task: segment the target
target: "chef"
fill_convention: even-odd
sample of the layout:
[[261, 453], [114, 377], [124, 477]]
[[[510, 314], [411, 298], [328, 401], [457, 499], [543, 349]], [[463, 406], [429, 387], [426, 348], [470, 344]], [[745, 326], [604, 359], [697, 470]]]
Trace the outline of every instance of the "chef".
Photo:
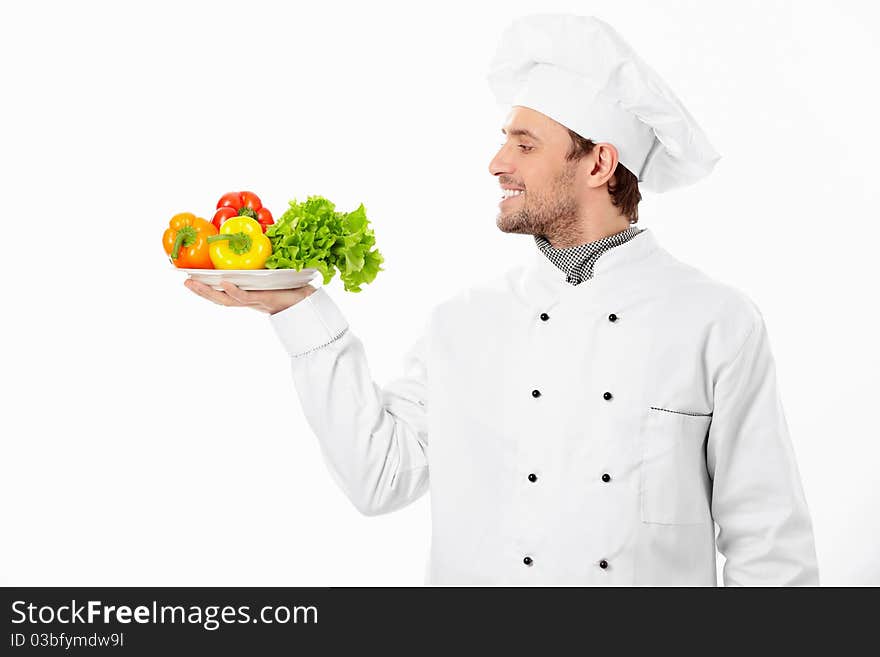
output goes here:
[[716, 547], [724, 556], [724, 585], [818, 585], [818, 575], [811, 522], [777, 385], [774, 360], [762, 313], [745, 294], [672, 257], [650, 229], [637, 226], [640, 188], [661, 192], [695, 182], [710, 173], [719, 156], [675, 94], [608, 24], [592, 17], [542, 14], [519, 18], [504, 32], [490, 68], [489, 85], [499, 102], [510, 108], [502, 127], [503, 143], [488, 167], [503, 194], [496, 223], [502, 232], [533, 235], [534, 259], [438, 303], [406, 355], [403, 372], [383, 387], [372, 381], [363, 344], [324, 287], [275, 292], [246, 292], [226, 283], [222, 293], [187, 281], [192, 290], [220, 304], [253, 307], [266, 312], [289, 357], [298, 398], [332, 476], [360, 512], [369, 516], [396, 511], [431, 491], [432, 539], [427, 584], [716, 586]]

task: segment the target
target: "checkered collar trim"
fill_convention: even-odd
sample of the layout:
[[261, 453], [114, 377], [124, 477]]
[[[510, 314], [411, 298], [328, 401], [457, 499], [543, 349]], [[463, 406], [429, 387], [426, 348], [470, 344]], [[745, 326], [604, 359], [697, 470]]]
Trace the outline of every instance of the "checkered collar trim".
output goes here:
[[584, 281], [592, 278], [595, 263], [601, 255], [610, 249], [628, 241], [646, 230], [633, 225], [628, 228], [615, 234], [604, 237], [592, 242], [567, 248], [554, 248], [548, 239], [542, 235], [535, 235], [534, 238], [537, 246], [547, 259], [566, 274], [566, 281], [573, 285], [577, 285]]

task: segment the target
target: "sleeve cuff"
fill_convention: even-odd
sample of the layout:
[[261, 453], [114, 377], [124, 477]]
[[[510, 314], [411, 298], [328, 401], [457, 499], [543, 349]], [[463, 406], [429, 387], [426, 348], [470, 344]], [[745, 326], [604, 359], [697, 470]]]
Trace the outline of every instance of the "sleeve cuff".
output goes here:
[[316, 291], [301, 301], [286, 309], [269, 316], [270, 322], [290, 356], [299, 356], [329, 344], [341, 336], [348, 329], [348, 323], [339, 308], [327, 293], [323, 287], [319, 287]]

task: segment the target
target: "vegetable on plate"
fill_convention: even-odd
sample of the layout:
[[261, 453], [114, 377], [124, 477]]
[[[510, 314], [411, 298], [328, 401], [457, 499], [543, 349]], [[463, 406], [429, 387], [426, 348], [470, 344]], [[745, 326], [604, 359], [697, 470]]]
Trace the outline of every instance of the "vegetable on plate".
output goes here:
[[290, 201], [288, 209], [279, 217], [278, 221], [266, 229], [266, 235], [272, 242], [272, 254], [265, 263], [267, 269], [291, 268], [298, 270], [313, 268], [321, 272], [324, 285], [328, 284], [338, 269], [346, 291], [360, 293], [362, 284], [367, 284], [373, 281], [379, 271], [385, 271], [379, 266], [385, 259], [375, 247], [375, 235], [369, 224], [363, 204], [350, 213], [337, 212], [333, 203], [321, 196], [310, 196], [304, 203]]
[[245, 216], [237, 216], [224, 221], [218, 233], [208, 238], [209, 250], [209, 257], [215, 268], [228, 270], [232, 269], [243, 270], [262, 269], [272, 253], [272, 246], [269, 238], [264, 235], [262, 228], [256, 219]]
[[245, 216], [250, 217], [258, 221], [264, 233], [269, 225], [273, 224], [274, 220], [270, 211], [262, 206], [261, 200], [254, 192], [245, 191], [241, 192], [231, 192], [223, 195], [217, 203], [217, 209], [212, 222], [219, 231], [224, 222], [236, 216]]
[[185, 212], [174, 215], [169, 222], [169, 226], [163, 234], [163, 246], [171, 261], [177, 268], [213, 269], [214, 266], [210, 257], [208, 241], [211, 236], [217, 235], [218, 230], [212, 223], [191, 213]]

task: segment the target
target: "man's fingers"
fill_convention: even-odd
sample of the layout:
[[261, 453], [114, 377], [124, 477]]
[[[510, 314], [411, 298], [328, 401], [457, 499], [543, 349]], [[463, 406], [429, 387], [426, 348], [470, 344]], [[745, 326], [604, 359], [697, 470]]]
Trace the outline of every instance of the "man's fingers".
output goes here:
[[200, 296], [220, 305], [229, 306], [239, 306], [239, 303], [224, 292], [214, 290], [212, 287], [202, 284], [188, 278], [184, 283], [188, 288]]
[[252, 296], [246, 291], [227, 281], [221, 281], [221, 285], [224, 289], [226, 294], [233, 299], [243, 305], [251, 305], [253, 302]]

